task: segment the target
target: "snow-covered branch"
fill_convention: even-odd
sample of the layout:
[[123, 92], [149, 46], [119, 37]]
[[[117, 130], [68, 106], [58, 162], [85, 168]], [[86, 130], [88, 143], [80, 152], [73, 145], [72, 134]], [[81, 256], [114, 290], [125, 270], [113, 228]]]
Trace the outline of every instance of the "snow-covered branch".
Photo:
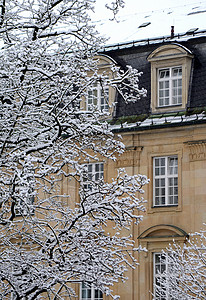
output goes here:
[[[102, 89], [111, 87], [120, 92], [126, 101], [133, 101], [146, 92], [138, 87], [139, 73], [131, 68], [126, 72], [112, 65], [113, 79], [98, 73], [98, 66], [95, 58], [104, 40], [97, 33], [91, 24], [89, 15], [94, 8], [95, 0], [2, 0], [0, 10], [0, 34], [1, 38], [0, 63], [0, 193], [0, 291], [1, 299], [39, 299], [44, 296], [50, 299], [62, 299], [74, 295], [73, 284], [83, 282], [91, 283], [109, 295], [110, 288], [114, 282], [124, 278], [127, 267], [136, 265], [133, 255], [134, 242], [129, 234], [125, 234], [132, 224], [141, 221], [141, 213], [144, 209], [144, 201], [141, 195], [143, 186], [148, 182], [145, 176], [129, 176], [122, 170], [117, 174], [117, 178], [106, 182], [101, 174], [98, 181], [85, 172], [86, 165], [101, 162], [102, 166], [108, 160], [113, 160], [125, 150], [121, 141], [115, 138], [106, 120], [108, 113], [92, 106], [88, 111], [83, 109], [82, 101], [87, 95], [88, 88], [99, 79]], [[124, 2], [118, 0], [112, 9], [115, 13]]]
[[206, 292], [205, 288], [206, 284], [206, 240], [205, 229], [201, 231], [194, 234], [190, 234], [189, 238], [187, 242], [183, 247], [176, 243], [170, 246], [164, 254], [165, 262], [168, 266], [167, 271], [159, 275], [159, 282], [157, 283], [156, 292], [160, 295], [168, 295], [168, 297], [172, 295], [172, 299], [179, 300], [177, 299], [191, 300], [198, 299], [202, 300], [206, 298]]

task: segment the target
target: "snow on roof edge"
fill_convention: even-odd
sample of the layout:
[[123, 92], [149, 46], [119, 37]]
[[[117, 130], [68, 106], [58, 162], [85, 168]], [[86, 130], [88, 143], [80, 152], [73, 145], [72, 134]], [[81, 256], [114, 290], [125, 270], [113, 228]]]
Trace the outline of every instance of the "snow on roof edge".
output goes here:
[[106, 45], [103, 47], [102, 51], [106, 52], [109, 51], [122, 49], [146, 45], [147, 44], [157, 44], [163, 42], [170, 41], [177, 42], [182, 41], [186, 41], [192, 38], [202, 37], [206, 37], [206, 29], [203, 30], [200, 30], [195, 32], [191, 34], [186, 33], [175, 34], [173, 38], [172, 39], [170, 35], [168, 36], [164, 36], [146, 39], [136, 40], [131, 41], [127, 42], [114, 44]]

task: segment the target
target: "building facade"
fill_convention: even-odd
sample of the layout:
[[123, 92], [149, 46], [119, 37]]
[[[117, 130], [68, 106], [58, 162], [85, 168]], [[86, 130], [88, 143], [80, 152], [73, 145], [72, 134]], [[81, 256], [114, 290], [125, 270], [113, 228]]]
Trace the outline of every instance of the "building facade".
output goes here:
[[[128, 271], [129, 280], [125, 283], [118, 283], [113, 289], [115, 294], [121, 295], [120, 299], [135, 300], [165, 300], [170, 298], [166, 290], [164, 297], [157, 296], [154, 284], [158, 278], [159, 271], [164, 270], [168, 265], [162, 261], [161, 251], [174, 241], [183, 244], [189, 233], [200, 230], [206, 220], [206, 113], [206, 32], [196, 32], [196, 35], [186, 35], [115, 45], [105, 48], [101, 55], [102, 67], [108, 68], [110, 60], [125, 69], [128, 64], [144, 73], [140, 78], [140, 86], [147, 90], [147, 95], [134, 103], [125, 103], [121, 96], [108, 89], [109, 103], [116, 102], [112, 110], [110, 123], [115, 134], [121, 134], [126, 148], [125, 153], [115, 162], [110, 162], [100, 166], [91, 166], [91, 171], [99, 176], [104, 176], [107, 181], [116, 176], [117, 168], [125, 168], [128, 174], [144, 174], [150, 178], [150, 184], [145, 187], [146, 210], [142, 223], [130, 229], [137, 246], [146, 247], [148, 251], [135, 254], [139, 264], [138, 269]], [[96, 300], [110, 300], [100, 292], [81, 286], [79, 299]], [[100, 108], [106, 105], [101, 98], [101, 91], [97, 88], [96, 94]], [[85, 106], [93, 104], [92, 90], [85, 102]]]

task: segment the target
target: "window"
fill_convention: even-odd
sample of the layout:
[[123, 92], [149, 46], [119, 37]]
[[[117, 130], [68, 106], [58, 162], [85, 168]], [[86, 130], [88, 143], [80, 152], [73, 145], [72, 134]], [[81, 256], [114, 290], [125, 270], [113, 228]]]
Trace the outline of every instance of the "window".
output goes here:
[[90, 287], [88, 286], [84, 283], [82, 283], [81, 286], [81, 298], [79, 299], [84, 300], [103, 300], [103, 294], [100, 290], [93, 288], [95, 287]]
[[162, 113], [169, 112], [182, 111], [186, 109], [189, 96], [189, 88], [191, 75], [193, 54], [190, 50], [180, 44], [174, 43], [169, 44], [164, 44], [154, 50], [150, 54], [147, 59], [151, 64], [151, 109], [152, 113]]
[[109, 108], [108, 102], [109, 104], [109, 88], [107, 87], [103, 89], [101, 85], [99, 83], [95, 83], [93, 86], [88, 89], [87, 102], [87, 108], [88, 110], [91, 109], [91, 106], [97, 106], [101, 111], [110, 109]]
[[166, 280], [164, 272], [168, 272], [171, 267], [169, 264], [168, 260], [168, 256], [162, 253], [154, 253], [153, 256], [153, 274], [154, 292], [153, 290], [155, 300], [172, 300], [172, 297], [170, 297], [168, 292], [169, 286], [169, 282]]
[[181, 105], [182, 103], [182, 67], [172, 67], [168, 68], [160, 69], [158, 71], [158, 92], [159, 96], [158, 101], [158, 106], [161, 107], [175, 105]]
[[99, 179], [103, 178], [104, 174], [104, 164], [102, 163], [91, 163], [86, 165], [85, 164], [86, 170], [86, 171], [83, 176], [84, 188], [84, 189], [91, 190], [92, 188], [92, 182], [98, 182], [99, 180]]
[[153, 205], [156, 206], [161, 206], [178, 205], [178, 160], [177, 156], [167, 156], [165, 157], [157, 157], [153, 158]]

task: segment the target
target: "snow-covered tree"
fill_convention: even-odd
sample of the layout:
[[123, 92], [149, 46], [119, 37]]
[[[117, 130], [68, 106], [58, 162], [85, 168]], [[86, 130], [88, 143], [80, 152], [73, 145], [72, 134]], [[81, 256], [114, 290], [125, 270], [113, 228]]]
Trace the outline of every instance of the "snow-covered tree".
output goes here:
[[[138, 198], [138, 194], [143, 192], [142, 187], [148, 180], [143, 176], [129, 176], [120, 169], [117, 178], [108, 183], [100, 176], [99, 180], [88, 175], [88, 167], [90, 163], [113, 159], [124, 151], [124, 146], [121, 141], [115, 139], [105, 119], [109, 112], [91, 106], [89, 111], [82, 110], [81, 102], [87, 95], [87, 89], [95, 82], [99, 82], [103, 90], [110, 86], [117, 89], [127, 101], [133, 101], [146, 92], [138, 87], [139, 73], [131, 68], [123, 70], [114, 65], [110, 67], [114, 75], [112, 79], [98, 72], [98, 66], [94, 58], [104, 42], [91, 24], [90, 16], [96, 0], [1, 0], [0, 5], [0, 143], [0, 299], [63, 299], [74, 296], [73, 283], [90, 283], [109, 295], [111, 285], [120, 279], [124, 279], [127, 266], [135, 266], [132, 254], [134, 243], [131, 236], [121, 233], [122, 229], [128, 228], [133, 222], [138, 223], [141, 218], [139, 211], [144, 210], [142, 197]], [[75, 183], [79, 190], [75, 205], [72, 196], [73, 191], [61, 189], [64, 180]], [[116, 14], [123, 1], [115, 0], [110, 8]], [[107, 232], [107, 225], [112, 227], [112, 232]]]
[[206, 231], [203, 230], [194, 234], [190, 234], [188, 241], [182, 246], [175, 243], [168, 248], [161, 256], [164, 262], [163, 265], [167, 266], [164, 272], [160, 269], [159, 275], [159, 279], [156, 286], [156, 295], [155, 299], [159, 299], [188, 300], [194, 300], [196, 299], [201, 300], [206, 299]]

